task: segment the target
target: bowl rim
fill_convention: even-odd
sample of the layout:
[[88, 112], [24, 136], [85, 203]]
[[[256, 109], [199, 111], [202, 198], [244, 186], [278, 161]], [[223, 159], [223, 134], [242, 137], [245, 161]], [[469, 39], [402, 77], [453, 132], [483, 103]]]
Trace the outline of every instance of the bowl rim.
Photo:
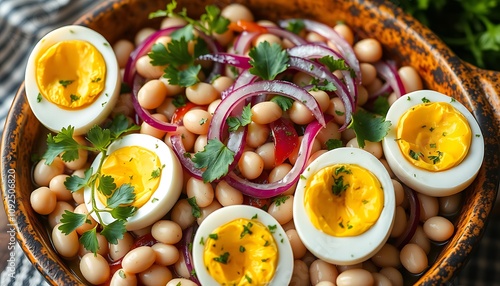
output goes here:
[[[474, 208], [465, 213], [462, 209], [461, 215], [466, 219], [474, 219], [478, 222], [472, 227], [466, 227], [467, 236], [459, 237], [457, 241], [452, 247], [451, 254], [442, 258], [443, 249], [432, 267], [427, 269], [426, 273], [431, 275], [434, 279], [420, 279], [416, 283], [432, 285], [440, 284], [453, 278], [469, 259], [471, 253], [482, 237], [493, 207], [500, 183], [498, 151], [500, 147], [500, 135], [498, 119], [487, 117], [477, 109], [473, 111], [475, 118], [479, 121], [482, 128], [488, 128], [493, 131], [483, 132], [484, 135], [489, 137], [489, 143], [485, 142], [485, 147], [490, 146], [488, 154], [485, 148], [485, 157], [480, 171], [485, 179], [480, 186], [487, 186], [486, 190], [481, 188], [481, 209], [474, 203]], [[20, 245], [30, 261], [45, 278], [55, 286], [57, 281], [65, 281], [69, 284], [82, 284], [79, 278], [70, 276], [61, 277], [61, 271], [67, 272], [71, 271], [67, 265], [56, 265], [63, 260], [56, 261], [48, 258], [44, 245], [28, 245], [30, 239], [36, 233], [29, 218], [23, 223], [24, 229], [17, 223], [24, 218], [9, 216], [9, 186], [5, 178], [8, 178], [9, 170], [16, 169], [17, 142], [21, 139], [23, 133], [19, 129], [27, 119], [27, 115], [31, 112], [26, 100], [24, 89], [24, 83], [22, 83], [16, 94], [6, 120], [1, 142], [2, 154], [0, 169], [2, 176], [2, 193], [4, 197], [3, 201], [8, 220], [16, 229], [16, 236]], [[442, 57], [445, 64], [453, 56], [453, 52], [448, 48], [429, 30], [394, 4], [376, 0], [368, 1], [359, 0], [354, 2], [359, 5], [383, 10], [387, 17], [392, 17], [400, 24], [415, 32], [421, 42], [432, 48], [428, 42], [431, 40], [438, 43], [443, 49], [435, 52], [433, 56]], [[98, 5], [74, 23], [87, 26], [92, 19], [135, 0], [111, 0]], [[24, 214], [29, 206], [29, 200], [16, 200], [14, 205], [15, 209]], [[460, 61], [451, 65], [451, 71], [455, 74], [458, 66], [465, 66], [473, 72], [473, 66]], [[477, 85], [483, 87], [479, 95], [484, 96], [486, 87], [480, 84], [480, 79], [476, 79]], [[486, 107], [492, 109], [491, 103]], [[486, 166], [490, 167], [487, 173]], [[14, 190], [18, 191], [17, 185]]]

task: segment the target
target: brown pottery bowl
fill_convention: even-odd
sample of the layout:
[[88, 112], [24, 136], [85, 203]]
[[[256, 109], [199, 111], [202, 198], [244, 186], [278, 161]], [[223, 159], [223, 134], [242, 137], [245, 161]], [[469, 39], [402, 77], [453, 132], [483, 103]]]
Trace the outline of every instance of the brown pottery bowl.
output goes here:
[[[464, 265], [473, 249], [480, 241], [493, 206], [499, 185], [500, 170], [499, 165], [500, 147], [500, 72], [481, 70], [462, 61], [431, 32], [414, 19], [403, 13], [401, 9], [383, 1], [307, 0], [218, 0], [214, 1], [188, 0], [178, 0], [179, 7], [187, 7], [193, 18], [203, 14], [206, 4], [215, 4], [222, 7], [232, 2], [239, 2], [249, 7], [257, 18], [265, 18], [273, 20], [295, 17], [314, 19], [332, 25], [339, 20], [345, 21], [358, 35], [374, 37], [381, 42], [387, 55], [403, 65], [411, 65], [417, 69], [426, 87], [452, 96], [467, 106], [479, 123], [485, 140], [485, 153], [483, 165], [472, 185], [466, 189], [464, 203], [455, 223], [456, 232], [427, 270], [416, 283], [422, 285], [441, 285], [455, 276]], [[82, 280], [76, 276], [69, 266], [53, 249], [44, 221], [30, 207], [30, 194], [34, 187], [31, 177], [32, 167], [31, 155], [35, 152], [36, 144], [46, 131], [33, 115], [25, 96], [24, 87], [21, 86], [15, 98], [7, 120], [2, 140], [1, 174], [4, 203], [10, 222], [16, 226], [18, 241], [33, 264], [52, 285], [82, 285]], [[115, 0], [104, 3], [77, 21], [101, 33], [112, 43], [124, 37], [129, 37], [145, 26], [159, 26], [158, 20], [148, 20], [148, 14], [159, 9], [164, 9], [167, 1], [151, 0]]]

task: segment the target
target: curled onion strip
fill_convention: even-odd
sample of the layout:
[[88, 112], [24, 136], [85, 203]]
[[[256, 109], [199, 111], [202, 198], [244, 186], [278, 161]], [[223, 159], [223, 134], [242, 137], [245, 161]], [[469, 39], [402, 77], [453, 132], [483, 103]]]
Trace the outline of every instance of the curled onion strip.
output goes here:
[[165, 29], [159, 30], [150, 35], [146, 40], [142, 41], [130, 55], [124, 70], [124, 74], [123, 78], [126, 83], [132, 86], [135, 73], [136, 73], [136, 64], [138, 59], [148, 53], [158, 38], [169, 35], [173, 32], [183, 27], [181, 26], [176, 26], [174, 27], [170, 27]]
[[408, 199], [410, 211], [409, 216], [409, 225], [402, 234], [398, 237], [394, 243], [394, 246], [400, 249], [404, 246], [411, 240], [414, 235], [419, 224], [420, 216], [420, 203], [416, 192], [406, 186], [403, 186], [404, 188], [405, 195]]
[[[323, 45], [311, 44], [305, 44], [288, 49], [289, 56], [293, 56], [308, 59], [321, 58], [325, 56], [332, 56], [336, 60], [345, 60], [341, 55], [332, 49], [328, 47]], [[341, 72], [344, 77], [348, 90], [354, 103], [357, 99], [357, 86], [349, 70], [341, 70]]]
[[266, 27], [269, 33], [277, 36], [281, 38], [289, 40], [290, 42], [296, 46], [307, 44], [307, 41], [301, 37], [285, 29], [278, 27]]
[[193, 241], [195, 233], [196, 233], [196, 228], [194, 224], [193, 226], [189, 227], [185, 230], [183, 232], [183, 239], [180, 246], [188, 272], [190, 273], [190, 277], [189, 279], [198, 285], [202, 285], [201, 284], [195, 275], [192, 274], [194, 269], [194, 263], [192, 257], [191, 249], [190, 244], [194, 243]]
[[256, 37], [260, 35], [260, 33], [256, 32], [251, 32], [243, 31], [237, 38], [234, 45], [234, 50], [235, 54], [241, 55], [245, 55], [249, 48], [252, 42]]
[[167, 132], [171, 132], [177, 130], [177, 125], [170, 123], [161, 121], [151, 116], [150, 112], [145, 109], [139, 104], [137, 96], [140, 89], [145, 83], [145, 79], [136, 73], [133, 77], [132, 94], [131, 99], [132, 97], [132, 102], [137, 115], [145, 122], [150, 125], [154, 128]]
[[289, 19], [280, 21], [280, 27], [287, 27], [289, 23], [298, 20], [303, 22], [306, 30], [312, 31], [328, 39], [331, 43], [336, 45], [344, 59], [345, 59], [350, 67], [355, 71], [357, 84], [361, 84], [361, 73], [358, 59], [357, 59], [353, 50], [350, 44], [340, 35], [332, 28], [326, 25], [313, 20], [305, 19]]
[[[315, 120], [307, 126], [303, 136], [296, 161], [290, 172], [280, 180], [272, 183], [261, 184], [248, 181], [238, 176], [234, 172], [230, 172], [225, 178], [226, 182], [233, 187], [241, 191], [243, 194], [257, 198], [270, 198], [281, 194], [288, 190], [297, 182], [306, 166], [308, 159], [309, 161], [314, 140], [317, 135], [323, 127], [322, 124]], [[334, 118], [328, 114], [325, 118], [326, 122], [330, 121]]]
[[309, 60], [291, 56], [289, 59], [289, 67], [300, 71], [310, 75], [318, 78], [325, 79], [330, 82], [335, 86], [337, 90], [335, 92], [342, 101], [345, 107], [345, 121], [343, 125], [339, 128], [339, 132], [345, 130], [351, 121], [352, 115], [355, 105], [352, 98], [349, 95], [347, 89], [343, 83], [326, 68], [322, 65], [315, 62]]
[[172, 148], [179, 160], [184, 169], [185, 170], [193, 177], [199, 180], [203, 180], [202, 179], [203, 170], [199, 169], [195, 167], [193, 162], [190, 157], [185, 155], [189, 153], [185, 150], [182, 140], [182, 134], [176, 134], [170, 136], [170, 140], [172, 145]]
[[374, 64], [377, 71], [378, 76], [384, 80], [385, 80], [396, 94], [397, 99], [406, 93], [405, 88], [397, 70], [392, 62], [379, 61]]
[[208, 60], [219, 63], [232, 65], [238, 68], [245, 69], [245, 70], [250, 68], [251, 66], [249, 62], [250, 59], [248, 57], [236, 55], [237, 54], [223, 53], [216, 53], [212, 54], [208, 54], [198, 57], [199, 60]]
[[234, 90], [221, 101], [214, 113], [211, 122], [207, 139], [217, 139], [221, 140], [223, 132], [226, 128], [226, 119], [237, 106], [245, 99], [262, 94], [277, 94], [285, 96], [301, 102], [312, 112], [316, 119], [321, 125], [325, 126], [325, 119], [317, 102], [311, 94], [302, 88], [292, 83], [280, 80], [266, 81], [268, 80], [250, 83]]

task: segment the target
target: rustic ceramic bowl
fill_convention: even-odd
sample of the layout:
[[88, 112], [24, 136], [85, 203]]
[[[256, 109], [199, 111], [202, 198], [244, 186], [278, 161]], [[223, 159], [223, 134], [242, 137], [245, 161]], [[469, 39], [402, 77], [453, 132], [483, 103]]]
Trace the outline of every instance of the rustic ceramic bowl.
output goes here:
[[[482, 70], [463, 62], [430, 31], [396, 7], [381, 1], [305, 0], [237, 0], [251, 8], [258, 18], [279, 19], [293, 17], [311, 18], [332, 25], [338, 20], [343, 20], [359, 34], [376, 38], [383, 44], [385, 52], [401, 64], [411, 65], [417, 68], [427, 88], [453, 96], [469, 108], [481, 126], [485, 141], [484, 163], [473, 185], [466, 190], [465, 202], [456, 223], [456, 233], [438, 255], [436, 260], [416, 283], [427, 285], [440, 285], [453, 278], [464, 265], [472, 250], [478, 243], [483, 233], [498, 190], [500, 171], [499, 165], [500, 79], [500, 73]], [[33, 264], [54, 285], [78, 285], [83, 283], [53, 249], [43, 220], [32, 209], [29, 202], [30, 193], [33, 188], [31, 177], [32, 163], [30, 158], [36, 142], [45, 131], [30, 110], [25, 95], [23, 86], [21, 86], [10, 111], [3, 136], [1, 165], [3, 197], [10, 222], [16, 225], [19, 242]], [[158, 21], [148, 20], [148, 13], [165, 7], [167, 1], [145, 0], [107, 1], [76, 22], [85, 25], [101, 33], [111, 42], [133, 35], [142, 27], [159, 25]], [[207, 4], [214, 3], [222, 7], [234, 1], [226, 0], [207, 1], [195, 0], [178, 0], [179, 6], [184, 6], [197, 18]], [[15, 200], [8, 196], [15, 193]]]

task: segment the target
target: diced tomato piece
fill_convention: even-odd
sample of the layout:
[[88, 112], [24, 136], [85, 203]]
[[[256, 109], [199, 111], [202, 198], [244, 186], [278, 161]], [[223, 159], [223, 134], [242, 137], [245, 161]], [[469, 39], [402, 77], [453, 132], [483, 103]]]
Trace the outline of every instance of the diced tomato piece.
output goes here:
[[275, 166], [282, 164], [290, 155], [299, 144], [298, 135], [292, 123], [288, 120], [283, 118], [279, 118], [279, 119], [269, 124], [273, 135], [275, 146], [274, 144], [275, 154]]
[[241, 32], [245, 31], [248, 32], [267, 33], [267, 29], [265, 27], [261, 26], [256, 23], [251, 21], [239, 20], [236, 22], [231, 22], [228, 27], [231, 30], [237, 32]]

